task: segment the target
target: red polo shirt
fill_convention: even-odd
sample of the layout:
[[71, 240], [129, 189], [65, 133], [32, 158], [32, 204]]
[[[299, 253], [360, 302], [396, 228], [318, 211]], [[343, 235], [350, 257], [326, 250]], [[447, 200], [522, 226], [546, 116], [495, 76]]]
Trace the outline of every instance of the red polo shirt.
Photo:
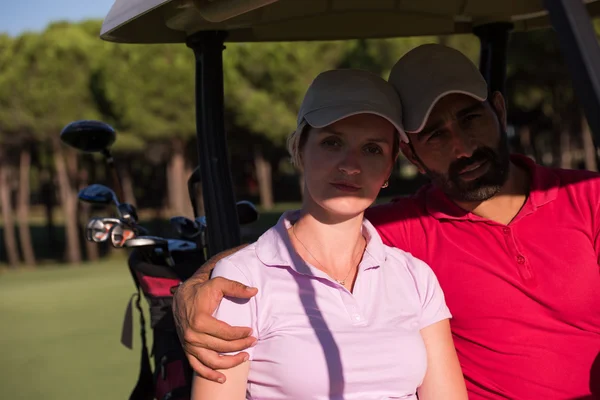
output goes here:
[[471, 399], [513, 399], [517, 400], [566, 399], [592, 399], [591, 392], [600, 397], [600, 236], [600, 175], [587, 171], [551, 169], [537, 165], [525, 157], [515, 156], [511, 160], [531, 172], [531, 192], [523, 208], [510, 224], [503, 225], [466, 212], [453, 203], [438, 189], [430, 185], [424, 187], [414, 196], [369, 209], [366, 216], [377, 228], [386, 244], [405, 250], [428, 263], [437, 275], [453, 317], [451, 324], [455, 343]]

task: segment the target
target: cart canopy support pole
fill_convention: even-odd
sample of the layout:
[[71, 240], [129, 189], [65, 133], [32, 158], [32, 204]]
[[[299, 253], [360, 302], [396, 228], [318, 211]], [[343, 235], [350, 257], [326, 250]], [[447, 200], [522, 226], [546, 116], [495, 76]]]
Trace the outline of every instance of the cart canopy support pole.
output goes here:
[[218, 31], [203, 31], [190, 36], [187, 41], [187, 46], [194, 51], [196, 64], [196, 122], [198, 153], [207, 226], [208, 226], [207, 241], [209, 257], [224, 250], [240, 245], [240, 232], [233, 189], [224, 123], [223, 61], [222, 56], [226, 33]]
[[505, 95], [506, 68], [507, 60], [507, 49], [510, 32], [513, 28], [513, 24], [508, 22], [497, 22], [478, 26], [473, 29], [473, 33], [480, 39], [481, 46], [480, 57], [480, 70], [488, 84], [489, 92], [492, 93], [498, 91]]
[[551, 23], [558, 35], [558, 41], [573, 83], [575, 93], [582, 107], [593, 135], [596, 148], [600, 145], [600, 49], [591, 19], [582, 1], [564, 0], [544, 0], [544, 4], [549, 13]]

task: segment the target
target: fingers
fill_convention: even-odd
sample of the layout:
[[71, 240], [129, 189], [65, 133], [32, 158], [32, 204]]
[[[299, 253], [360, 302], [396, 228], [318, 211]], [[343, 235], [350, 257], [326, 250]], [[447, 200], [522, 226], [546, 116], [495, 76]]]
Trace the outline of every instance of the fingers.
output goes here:
[[208, 283], [214, 285], [213, 290], [215, 289], [219, 291], [218, 295], [238, 298], [249, 298], [255, 296], [259, 290], [256, 288], [250, 287], [236, 281], [234, 281], [221, 277], [217, 277], [213, 279]]
[[[256, 342], [256, 338], [250, 336], [242, 339], [230, 341], [203, 334], [194, 334], [186, 331], [184, 343], [187, 352], [194, 353], [194, 349], [208, 349], [212, 351], [225, 353], [241, 351], [245, 350], [253, 346]], [[201, 358], [200, 361], [205, 362]]]
[[191, 323], [191, 329], [193, 333], [210, 335], [218, 339], [230, 341], [247, 338], [252, 333], [252, 329], [249, 327], [242, 327], [232, 326], [215, 318], [211, 315], [197, 315]]
[[[245, 362], [249, 359], [248, 353], [243, 352], [233, 355], [221, 355], [215, 352], [205, 349], [201, 349], [196, 356], [188, 354], [187, 357], [191, 367], [196, 373], [204, 378], [212, 381], [221, 383], [225, 382], [225, 375], [217, 371], [232, 368]], [[200, 357], [204, 361], [199, 361]]]
[[215, 370], [222, 370], [231, 368], [241, 364], [249, 359], [249, 354], [246, 352], [242, 352], [232, 355], [222, 355], [216, 352], [213, 352], [209, 350], [204, 349], [198, 353], [200, 353], [202, 360], [197, 359], [202, 365], [210, 369]]
[[213, 370], [205, 366], [192, 355], [187, 355], [187, 358], [191, 367], [195, 372], [198, 375], [208, 380], [215, 382], [224, 383], [226, 379], [225, 375], [219, 372]]

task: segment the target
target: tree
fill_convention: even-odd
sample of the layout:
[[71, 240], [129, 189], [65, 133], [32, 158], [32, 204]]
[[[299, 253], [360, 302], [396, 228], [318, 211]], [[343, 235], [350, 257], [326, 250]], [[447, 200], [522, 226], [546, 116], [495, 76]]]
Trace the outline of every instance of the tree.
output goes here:
[[[19, 67], [18, 58], [15, 53], [15, 41], [6, 35], [0, 35], [0, 204], [2, 211], [4, 226], [4, 241], [10, 267], [16, 267], [19, 262], [18, 248], [14, 228], [12, 197], [11, 193], [14, 174], [15, 158], [10, 156], [20, 147], [27, 148], [19, 139], [18, 133], [25, 137], [23, 130], [30, 126], [31, 121], [26, 110], [21, 107], [17, 98], [18, 94], [11, 90], [10, 86]], [[35, 264], [35, 259], [29, 231], [29, 224], [27, 212], [29, 203], [28, 176], [29, 169], [28, 158], [22, 155], [21, 160], [22, 172], [19, 181], [23, 181], [20, 186], [18, 203], [19, 231], [25, 260], [27, 264]], [[23, 150], [21, 154], [28, 154], [27, 150]]]
[[58, 23], [49, 26], [43, 33], [23, 42], [19, 51], [26, 61], [21, 71], [21, 76], [15, 81], [23, 96], [23, 104], [35, 119], [35, 133], [39, 134], [37, 141], [49, 143], [52, 150], [59, 189], [59, 196], [65, 218], [65, 224], [67, 243], [67, 260], [75, 265], [81, 261], [80, 243], [78, 225], [78, 207], [76, 193], [78, 182], [77, 153], [61, 144], [59, 137], [60, 130], [71, 121], [84, 118], [95, 119], [99, 115], [89, 88], [95, 60], [92, 56], [98, 47], [99, 40], [91, 36], [82, 26], [65, 23]]
[[[535, 153], [539, 161], [546, 162], [565, 168], [574, 168], [583, 160], [587, 169], [596, 169], [595, 152], [587, 124], [582, 117], [582, 109], [575, 95], [570, 77], [554, 31], [550, 30], [513, 33], [509, 45], [509, 58], [507, 84], [509, 113], [525, 115], [538, 115], [533, 119], [522, 121], [524, 136], [520, 137], [522, 143], [525, 138], [528, 145], [534, 147], [535, 151], [523, 148], [525, 153]], [[583, 153], [584, 157], [579, 156], [578, 153]], [[576, 151], [583, 148], [582, 152]]]
[[191, 215], [191, 206], [187, 200], [185, 183], [191, 171], [191, 165], [186, 165], [185, 151], [191, 139], [194, 139], [196, 130], [195, 119], [194, 64], [193, 52], [183, 45], [156, 45], [134, 46], [121, 45], [112, 47], [105, 63], [103, 63], [96, 78], [98, 97], [108, 104], [117, 127], [146, 142], [167, 147], [169, 151], [162, 152], [166, 155], [168, 192], [171, 211], [185, 215]]
[[230, 117], [228, 133], [233, 137], [239, 138], [244, 147], [236, 150], [249, 152], [254, 155], [254, 162], [262, 206], [267, 209], [273, 206], [272, 181], [273, 169], [284, 154], [285, 137], [296, 127], [296, 117], [303, 95], [314, 78], [321, 72], [338, 66], [348, 46], [348, 42], [301, 42], [299, 43], [270, 43], [228, 44], [227, 49], [224, 53], [224, 76], [226, 112]]

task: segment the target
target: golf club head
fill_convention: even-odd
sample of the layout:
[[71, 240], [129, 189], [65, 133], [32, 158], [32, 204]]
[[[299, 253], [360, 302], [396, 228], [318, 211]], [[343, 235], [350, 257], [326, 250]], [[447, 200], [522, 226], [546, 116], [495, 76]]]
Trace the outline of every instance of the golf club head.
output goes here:
[[201, 227], [197, 222], [182, 216], [171, 217], [170, 222], [179, 236], [188, 239], [192, 239], [198, 236], [201, 232]]
[[186, 251], [194, 250], [198, 247], [197, 246], [194, 242], [186, 240], [170, 239], [168, 241], [168, 248], [169, 252]]
[[72, 122], [64, 127], [60, 134], [60, 138], [62, 142], [70, 146], [83, 152], [90, 153], [102, 152], [108, 150], [116, 140], [116, 131], [109, 125], [101, 121], [89, 120], [80, 120]]
[[259, 213], [255, 206], [249, 201], [244, 200], [236, 203], [239, 225], [245, 225], [250, 224], [257, 221], [259, 217]]
[[116, 224], [111, 228], [109, 233], [110, 239], [112, 246], [116, 248], [120, 248], [124, 247], [125, 242], [135, 237], [135, 234], [133, 230], [120, 224]]
[[115, 218], [91, 218], [87, 225], [85, 234], [86, 236], [86, 240], [98, 243], [104, 242], [108, 240], [110, 236], [110, 232], [113, 227], [121, 224], [120, 220]]
[[113, 190], [103, 185], [99, 184], [93, 184], [84, 188], [79, 192], [78, 196], [79, 200], [85, 202], [95, 204], [108, 205], [113, 203], [119, 205], [118, 200]]
[[207, 226], [206, 216], [201, 216], [195, 219], [196, 222], [200, 227], [205, 229]]
[[119, 214], [120, 218], [122, 218], [125, 222], [129, 224], [133, 224], [137, 223], [138, 219], [137, 211], [135, 207], [128, 203], [121, 203], [117, 205], [117, 210]]
[[[174, 267], [175, 265], [174, 261], [170, 254], [169, 249], [169, 240], [164, 238], [153, 236], [139, 236], [128, 240], [124, 242], [124, 247], [131, 248], [140, 248], [150, 250], [156, 255], [164, 259], [169, 267]], [[148, 257], [150, 263], [152, 261], [152, 257]]]
[[166, 250], [168, 247], [168, 239], [162, 238], [161, 237], [146, 235], [148, 236], [140, 236], [130, 239], [125, 242], [124, 247], [130, 248], [139, 247], [164, 247]]

